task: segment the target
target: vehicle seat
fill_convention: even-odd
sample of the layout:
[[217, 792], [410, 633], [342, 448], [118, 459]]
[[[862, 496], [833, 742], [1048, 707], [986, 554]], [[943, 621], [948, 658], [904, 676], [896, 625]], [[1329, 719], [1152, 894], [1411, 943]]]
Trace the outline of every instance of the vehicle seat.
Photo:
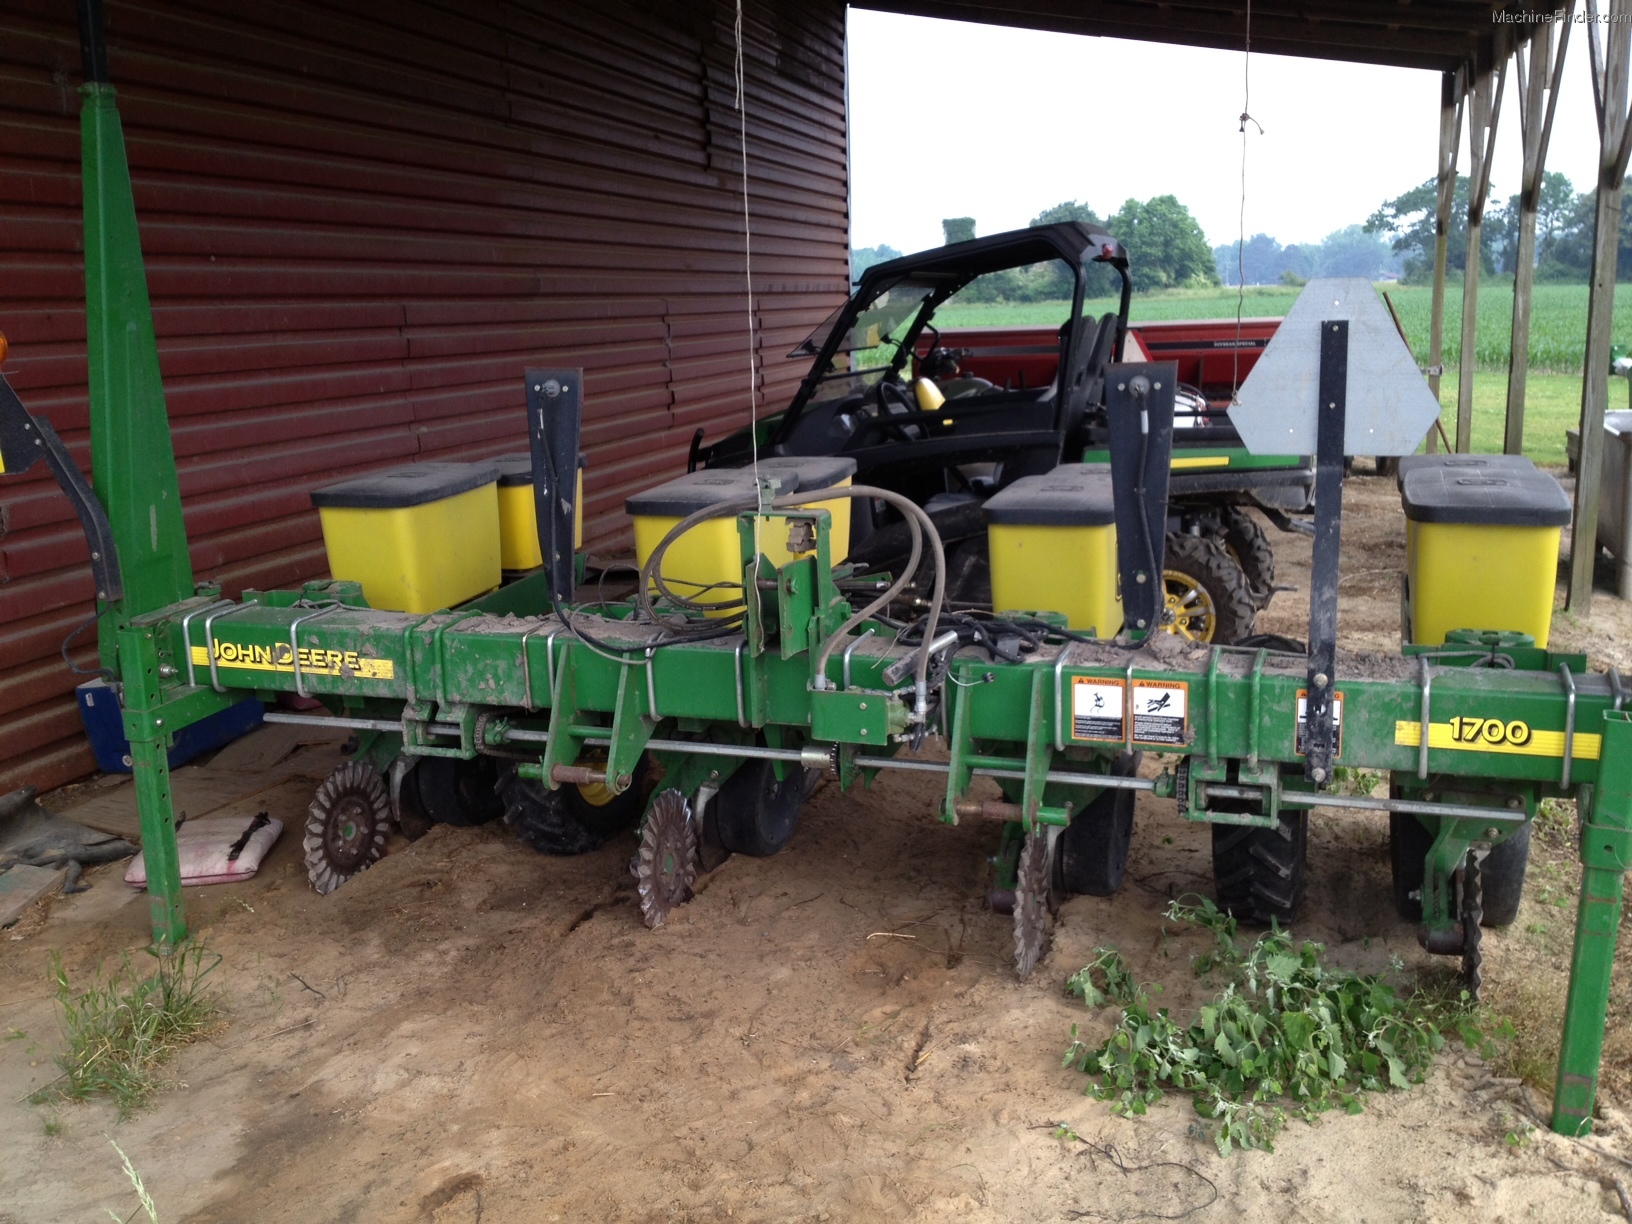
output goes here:
[[[1091, 405], [1096, 405], [1101, 401], [1104, 372], [1111, 359], [1114, 350], [1118, 321], [1117, 314], [1107, 312], [1098, 322], [1086, 349], [1079, 389], [1066, 391], [1065, 417], [1062, 421], [1062, 435], [1069, 440], [1079, 430]], [[1064, 337], [1062, 333], [1062, 363]]]

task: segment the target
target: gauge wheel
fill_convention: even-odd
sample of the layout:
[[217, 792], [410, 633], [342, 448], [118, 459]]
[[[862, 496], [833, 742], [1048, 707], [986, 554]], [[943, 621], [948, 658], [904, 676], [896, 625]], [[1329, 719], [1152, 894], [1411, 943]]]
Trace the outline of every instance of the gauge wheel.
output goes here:
[[[607, 836], [632, 827], [642, 816], [647, 802], [647, 788], [643, 783], [649, 771], [650, 759], [643, 756], [635, 771], [632, 784], [620, 793], [613, 793], [604, 782], [565, 785], [561, 789], [568, 810], [579, 823], [596, 834]], [[587, 750], [580, 755], [579, 764], [604, 770], [606, 759], [604, 751]]]
[[1262, 526], [1243, 508], [1229, 505], [1221, 512], [1222, 540], [1225, 549], [1242, 570], [1250, 589], [1255, 608], [1261, 610], [1269, 605], [1274, 594], [1275, 578], [1275, 557]]
[[706, 836], [724, 850], [755, 857], [768, 857], [781, 851], [792, 838], [806, 791], [806, 771], [797, 765], [786, 765], [784, 778], [777, 780], [773, 761], [750, 758], [726, 781], [713, 801], [711, 817], [705, 828]]
[[1167, 536], [1164, 569], [1165, 609], [1163, 629], [1188, 640], [1205, 643], [1232, 644], [1253, 632], [1257, 608], [1245, 574], [1225, 550], [1212, 540], [1184, 533]]
[[[1102, 897], [1114, 895], [1121, 886], [1129, 855], [1134, 818], [1135, 791], [1122, 789], [1104, 789], [1071, 819], [1070, 824], [1060, 833], [1055, 858], [1056, 882], [1070, 893]], [[1142, 753], [1121, 753], [1110, 771], [1116, 777], [1136, 776], [1142, 757]]]
[[[1481, 864], [1482, 926], [1499, 927], [1510, 925], [1517, 918], [1528, 862], [1532, 827], [1528, 822], [1492, 848]], [[1390, 813], [1390, 859], [1395, 907], [1401, 918], [1413, 922], [1422, 921], [1422, 890], [1425, 882], [1426, 858], [1436, 836], [1410, 813]]]
[[504, 803], [498, 794], [499, 764], [493, 757], [479, 756], [470, 760], [445, 757], [420, 757], [403, 779], [398, 796], [405, 833], [422, 834], [435, 824], [469, 827], [488, 823], [504, 815]]

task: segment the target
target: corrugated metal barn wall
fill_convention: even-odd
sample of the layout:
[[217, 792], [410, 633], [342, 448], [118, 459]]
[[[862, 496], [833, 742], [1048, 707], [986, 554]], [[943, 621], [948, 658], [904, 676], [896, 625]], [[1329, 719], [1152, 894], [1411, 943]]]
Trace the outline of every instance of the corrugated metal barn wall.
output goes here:
[[[429, 457], [483, 456], [524, 446], [521, 375], [524, 363], [585, 366], [589, 540], [606, 548], [623, 540], [622, 497], [680, 466], [693, 429], [722, 430], [745, 422], [750, 344], [763, 348], [762, 399], [784, 401], [802, 370], [781, 356], [842, 297], [848, 269], [842, 2], [756, 0], [746, 6], [746, 81], [758, 335], [750, 342], [744, 273], [731, 5], [725, 0], [493, 0], [226, 4], [114, 1], [107, 10], [111, 71], [121, 100], [195, 570], [227, 587], [290, 585], [326, 570], [310, 488], [357, 471]], [[78, 134], [79, 53], [71, 0], [9, 0], [0, 11], [0, 326], [12, 344], [6, 373], [27, 405], [50, 419], [88, 468]], [[51, 786], [91, 770], [59, 644], [92, 611], [85, 545], [70, 510], [41, 467], [24, 479], [0, 479], [0, 793], [26, 781]], [[94, 658], [88, 633], [72, 656], [83, 667]]]

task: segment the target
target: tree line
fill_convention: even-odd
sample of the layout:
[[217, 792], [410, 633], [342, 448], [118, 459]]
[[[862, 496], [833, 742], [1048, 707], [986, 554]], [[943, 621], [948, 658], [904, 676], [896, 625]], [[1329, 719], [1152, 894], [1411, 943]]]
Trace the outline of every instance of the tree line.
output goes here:
[[[1066, 201], [1042, 211], [1029, 222], [1032, 227], [1076, 220], [1101, 229], [1117, 238], [1129, 252], [1130, 270], [1136, 291], [1220, 284], [1219, 273], [1202, 229], [1185, 206], [1170, 194], [1141, 201], [1129, 198], [1117, 212], [1103, 220], [1086, 202]], [[980, 276], [959, 294], [960, 301], [1023, 302], [1058, 300], [1071, 296], [1071, 271], [1057, 260]], [[901, 252], [883, 245], [852, 250], [852, 278], [858, 278], [873, 264], [900, 257]], [[1089, 269], [1088, 297], [1111, 296], [1120, 286], [1113, 270], [1098, 265]], [[943, 234], [948, 244], [976, 238], [974, 217], [943, 219]]]
[[[1550, 171], [1543, 176], [1537, 215], [1535, 277], [1542, 282], [1583, 282], [1590, 276], [1596, 192], [1577, 192], [1565, 174]], [[1394, 251], [1404, 256], [1403, 279], [1415, 282], [1430, 281], [1433, 275], [1436, 185], [1431, 179], [1380, 206], [1365, 222], [1366, 231], [1390, 237]], [[1520, 208], [1517, 194], [1493, 208], [1487, 195], [1479, 253], [1481, 273], [1512, 274], [1515, 268]], [[1467, 176], [1457, 176], [1451, 222], [1447, 237], [1447, 270], [1460, 273], [1466, 267], [1468, 239], [1467, 208], [1470, 188]], [[1632, 277], [1632, 210], [1623, 210], [1619, 233], [1617, 279]]]
[[[1040, 212], [1030, 226], [1077, 220], [1101, 228], [1121, 241], [1128, 251], [1135, 290], [1246, 284], [1301, 284], [1315, 276], [1398, 277], [1409, 284], [1429, 281], [1433, 275], [1436, 184], [1430, 179], [1378, 207], [1365, 221], [1338, 229], [1319, 242], [1285, 245], [1266, 234], [1210, 248], [1199, 224], [1176, 196], [1162, 195], [1143, 201], [1128, 199], [1116, 213], [1102, 219], [1086, 202], [1066, 201]], [[1537, 218], [1536, 280], [1583, 282], [1590, 272], [1595, 193], [1577, 192], [1565, 174], [1550, 172], [1544, 175]], [[1070, 297], [1070, 271], [1057, 261], [980, 277], [960, 294], [961, 300], [1031, 302]], [[1493, 208], [1487, 198], [1479, 256], [1483, 273], [1512, 275], [1516, 258], [1520, 200], [1516, 194]], [[1448, 236], [1447, 269], [1458, 275], [1466, 266], [1468, 178], [1458, 175]], [[894, 247], [883, 245], [852, 250], [852, 276], [858, 278], [871, 265], [902, 256]], [[1617, 275], [1632, 279], [1632, 207], [1622, 211]], [[947, 244], [975, 238], [975, 218], [961, 217], [942, 220]], [[1116, 291], [1117, 281], [1110, 269], [1095, 266], [1090, 275], [1089, 296], [1108, 296]]]

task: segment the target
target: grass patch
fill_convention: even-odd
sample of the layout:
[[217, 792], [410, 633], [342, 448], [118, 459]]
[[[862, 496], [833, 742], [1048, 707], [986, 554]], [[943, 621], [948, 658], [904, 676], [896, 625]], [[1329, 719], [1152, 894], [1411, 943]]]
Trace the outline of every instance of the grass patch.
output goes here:
[[[1334, 1106], [1359, 1113], [1361, 1093], [1406, 1087], [1421, 1080], [1449, 1030], [1467, 1043], [1487, 1046], [1464, 1001], [1396, 989], [1380, 975], [1355, 974], [1324, 965], [1321, 944], [1297, 943], [1277, 926], [1244, 949], [1235, 941], [1236, 922], [1204, 899], [1198, 906], [1170, 905], [1168, 918], [1212, 931], [1214, 947], [1195, 962], [1196, 973], [1221, 973], [1226, 984], [1188, 1026], [1176, 1022], [1166, 1009], [1154, 1009], [1144, 991], [1134, 991], [1109, 1039], [1093, 1047], [1074, 1036], [1063, 1063], [1095, 1078], [1087, 1093], [1110, 1102], [1118, 1115], [1139, 1115], [1167, 1089], [1190, 1093], [1197, 1112], [1212, 1122], [1212, 1137], [1222, 1155], [1237, 1147], [1269, 1150], [1288, 1113], [1307, 1119]], [[1107, 949], [1098, 949], [1095, 961], [1071, 980], [1091, 980], [1097, 968], [1112, 986]], [[1094, 989], [1093, 996], [1107, 999], [1112, 992]]]
[[[1526, 382], [1524, 434], [1524, 453], [1538, 464], [1562, 467], [1566, 464], [1565, 431], [1579, 426], [1583, 380], [1577, 375], [1529, 371]], [[1504, 447], [1507, 383], [1506, 372], [1474, 372], [1471, 450], [1476, 453], [1500, 453]], [[1458, 373], [1449, 363], [1441, 385], [1442, 420], [1448, 437], [1455, 443]], [[1623, 379], [1610, 379], [1610, 408], [1623, 408], [1626, 388]]]
[[170, 953], [146, 952], [154, 963], [138, 967], [127, 952], [109, 974], [99, 967], [88, 986], [75, 987], [63, 967], [60, 953], [53, 954], [50, 968], [67, 1048], [55, 1058], [63, 1074], [33, 1096], [35, 1104], [53, 1097], [76, 1100], [106, 1095], [117, 1104], [122, 1119], [138, 1108], [160, 1086], [159, 1071], [176, 1050], [212, 1030], [218, 1023], [219, 1007], [206, 981], [222, 959], [199, 944], [187, 943]]

